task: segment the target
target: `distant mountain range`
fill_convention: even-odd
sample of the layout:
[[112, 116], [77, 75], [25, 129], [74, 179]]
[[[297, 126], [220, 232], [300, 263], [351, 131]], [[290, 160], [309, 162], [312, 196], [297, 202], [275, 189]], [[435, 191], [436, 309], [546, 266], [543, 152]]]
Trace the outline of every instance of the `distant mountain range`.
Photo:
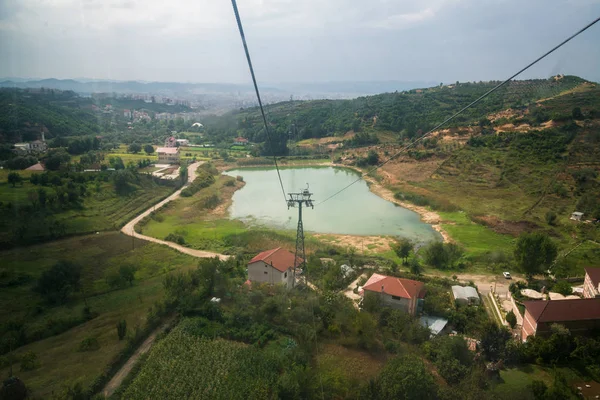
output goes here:
[[[94, 80], [83, 78], [78, 80], [70, 79], [53, 79], [55, 78], [37, 80], [18, 78], [0, 78], [0, 87], [36, 88], [40, 87], [63, 90], [70, 90], [83, 94], [116, 92], [121, 93], [187, 95], [248, 93], [253, 91], [252, 85], [246, 84], [212, 83], [145, 82], [129, 81]], [[385, 92], [400, 91], [433, 86], [439, 82], [419, 81], [414, 82], [392, 81], [376, 81], [374, 82], [333, 82], [265, 84], [260, 87], [261, 91], [273, 95], [288, 96], [293, 95], [302, 98], [308, 97], [315, 98], [346, 98]]]

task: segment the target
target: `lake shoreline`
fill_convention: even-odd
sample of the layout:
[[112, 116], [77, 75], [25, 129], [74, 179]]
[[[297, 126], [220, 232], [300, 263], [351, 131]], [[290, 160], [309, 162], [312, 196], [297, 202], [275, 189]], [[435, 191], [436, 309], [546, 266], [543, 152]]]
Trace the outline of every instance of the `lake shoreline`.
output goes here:
[[[308, 168], [315, 167], [330, 167], [350, 169], [360, 174], [362, 178], [367, 182], [370, 191], [382, 199], [414, 212], [418, 214], [422, 222], [428, 224], [437, 232], [441, 235], [443, 242], [454, 242], [449, 234], [445, 231], [441, 225], [442, 218], [439, 214], [424, 207], [405, 202], [394, 198], [394, 193], [373, 178], [367, 175], [363, 175], [363, 171], [356, 167], [342, 164], [330, 163], [319, 163], [295, 165], [285, 165], [289, 167], [304, 167]], [[243, 166], [232, 165], [219, 168], [221, 174], [234, 169], [269, 168], [274, 168], [274, 165], [261, 165], [245, 167]], [[340, 234], [340, 236], [346, 236], [350, 237], [357, 236], [370, 236], [368, 235], [344, 235]]]

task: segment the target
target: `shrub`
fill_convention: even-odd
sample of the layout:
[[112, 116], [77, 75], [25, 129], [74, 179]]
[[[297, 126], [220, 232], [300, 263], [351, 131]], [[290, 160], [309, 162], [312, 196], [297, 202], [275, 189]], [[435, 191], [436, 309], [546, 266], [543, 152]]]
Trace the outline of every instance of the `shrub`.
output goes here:
[[516, 316], [512, 310], [508, 312], [506, 316], [506, 320], [513, 329], [516, 326], [517, 320]]
[[171, 233], [165, 237], [165, 240], [168, 241], [174, 242], [180, 245], [185, 245], [185, 239], [182, 235]]
[[21, 371], [29, 371], [39, 367], [39, 363], [38, 359], [37, 354], [32, 351], [29, 351], [24, 354], [21, 358], [21, 362], [20, 367]]
[[243, 176], [238, 175], [237, 177], [236, 175], [236, 180], [240, 182], [244, 182], [244, 180]]
[[552, 226], [556, 225], [557, 216], [555, 212], [551, 211], [548, 211], [545, 215], [546, 222], [550, 225], [552, 225]]
[[100, 346], [98, 339], [95, 337], [88, 337], [84, 339], [80, 342], [80, 343], [77, 350], [80, 352], [93, 351], [97, 350], [101, 347]]
[[224, 185], [230, 187], [236, 186], [235, 185], [235, 181], [233, 180], [227, 180]]
[[81, 272], [79, 266], [67, 261], [60, 261], [42, 274], [33, 290], [41, 295], [50, 303], [64, 303], [69, 297], [72, 292], [79, 289]]
[[554, 285], [552, 289], [552, 290], [565, 296], [571, 295], [573, 292], [572, 287], [568, 282], [564, 281], [560, 281]]
[[117, 332], [119, 340], [123, 340], [125, 338], [127, 331], [127, 325], [125, 320], [122, 320], [117, 323]]

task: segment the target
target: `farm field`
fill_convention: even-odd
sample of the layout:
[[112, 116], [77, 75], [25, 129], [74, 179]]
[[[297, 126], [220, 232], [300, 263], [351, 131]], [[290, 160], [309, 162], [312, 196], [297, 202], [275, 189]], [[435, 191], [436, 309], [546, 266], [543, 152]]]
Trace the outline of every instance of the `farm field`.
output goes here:
[[180, 327], [176, 327], [169, 335], [154, 346], [139, 373], [122, 395], [123, 399], [139, 399], [158, 398], [163, 399], [200, 398], [223, 399], [257, 399], [272, 398], [279, 373], [278, 365], [269, 363], [269, 357], [265, 357], [265, 351], [240, 343], [221, 339], [209, 340], [187, 333]]
[[[21, 277], [23, 283], [4, 287], [0, 293], [2, 329], [0, 336], [6, 336], [11, 329], [18, 329], [30, 343], [20, 347], [13, 353], [16, 360], [15, 369], [31, 391], [34, 398], [47, 398], [52, 391], [62, 390], [62, 386], [80, 383], [86, 389], [125, 346], [126, 341], [117, 340], [116, 323], [124, 319], [131, 334], [145, 325], [148, 308], [163, 298], [162, 280], [165, 273], [174, 270], [187, 270], [195, 267], [197, 262], [194, 258], [184, 255], [164, 246], [133, 239], [117, 232], [65, 239], [45, 244], [1, 252], [0, 257], [3, 261], [1, 270], [3, 287], [10, 278]], [[71, 261], [81, 266], [81, 289], [64, 305], [50, 306], [32, 289], [40, 275], [58, 261]], [[111, 280], [125, 264], [135, 267], [135, 278], [132, 285], [126, 284], [110, 285]], [[37, 356], [37, 367], [28, 371], [19, 371], [19, 360], [23, 355], [32, 352]], [[78, 351], [81, 342], [89, 338], [95, 338], [99, 344], [99, 350]], [[83, 316], [86, 303], [94, 317], [90, 319]], [[0, 371], [4, 376], [7, 372], [7, 365], [3, 363]]]

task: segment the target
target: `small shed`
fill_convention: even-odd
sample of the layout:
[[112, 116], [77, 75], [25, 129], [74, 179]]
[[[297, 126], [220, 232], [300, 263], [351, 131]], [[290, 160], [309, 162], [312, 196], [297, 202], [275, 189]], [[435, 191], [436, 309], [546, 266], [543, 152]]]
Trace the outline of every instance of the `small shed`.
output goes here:
[[581, 221], [582, 217], [583, 217], [584, 213], [575, 211], [577, 212], [573, 212], [570, 218], [572, 220], [577, 221]]
[[425, 327], [429, 328], [432, 336], [438, 335], [447, 326], [448, 320], [440, 317], [428, 316], [422, 316], [419, 320], [420, 324]]
[[455, 301], [460, 304], [480, 304], [480, 298], [478, 293], [476, 289], [470, 286], [462, 286], [456, 285], [452, 286], [452, 290]]

